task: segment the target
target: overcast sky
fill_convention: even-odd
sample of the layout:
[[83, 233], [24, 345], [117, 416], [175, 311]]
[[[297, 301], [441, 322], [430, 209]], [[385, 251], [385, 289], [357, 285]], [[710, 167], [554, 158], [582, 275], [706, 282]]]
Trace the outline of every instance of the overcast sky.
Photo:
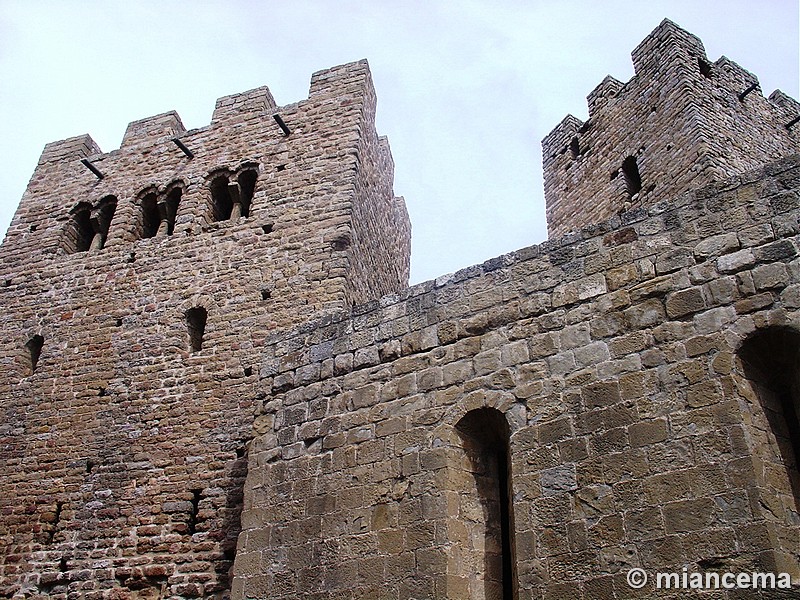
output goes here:
[[311, 72], [367, 57], [378, 93], [378, 133], [388, 136], [396, 165], [395, 194], [405, 196], [413, 226], [412, 283], [424, 281], [546, 239], [539, 141], [568, 113], [587, 119], [586, 96], [608, 73], [625, 82], [633, 75], [630, 52], [666, 16], [701, 38], [711, 61], [724, 54], [758, 76], [765, 96], [778, 88], [798, 99], [799, 45], [797, 0], [667, 1], [374, 0], [212, 1], [173, 2], [140, 0], [123, 2], [0, 0], [0, 233], [4, 234], [45, 143], [89, 132], [105, 152], [118, 148], [127, 122], [174, 109], [189, 129], [208, 125], [216, 98], [268, 84], [279, 106], [306, 99]]

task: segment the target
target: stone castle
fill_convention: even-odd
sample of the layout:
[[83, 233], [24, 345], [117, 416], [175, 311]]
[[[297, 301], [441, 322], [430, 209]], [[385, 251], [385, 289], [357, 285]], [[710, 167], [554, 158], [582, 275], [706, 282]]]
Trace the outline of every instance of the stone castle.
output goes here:
[[800, 104], [778, 91], [765, 99], [755, 77], [725, 57], [710, 63], [700, 40], [665, 19], [633, 52], [635, 75], [625, 84], [608, 76], [589, 96], [589, 120], [567, 117], [543, 142], [549, 241], [409, 288], [410, 224], [403, 200], [393, 194], [393, 164], [387, 140], [374, 132], [375, 94], [365, 60], [313, 74], [308, 99], [279, 108], [266, 87], [219, 99], [208, 127], [187, 131], [174, 111], [129, 124], [120, 148], [103, 154], [88, 135], [47, 144], [0, 250], [0, 598], [158, 599], [162, 598], [381, 599], [683, 598], [688, 592], [630, 588], [627, 571], [776, 572], [800, 580]]

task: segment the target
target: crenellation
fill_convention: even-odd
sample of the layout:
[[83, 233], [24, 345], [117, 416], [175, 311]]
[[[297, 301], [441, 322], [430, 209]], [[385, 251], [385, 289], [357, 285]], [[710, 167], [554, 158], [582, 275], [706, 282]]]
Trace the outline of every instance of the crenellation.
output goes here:
[[99, 147], [93, 139], [87, 134], [74, 137], [58, 141], [52, 142], [46, 145], [39, 159], [39, 165], [49, 162], [57, 162], [67, 159], [71, 160], [75, 158], [85, 158], [102, 153]]
[[787, 117], [759, 92], [758, 79], [725, 57], [709, 64], [701, 41], [665, 19], [632, 53], [636, 73], [625, 85], [608, 76], [588, 97], [590, 119], [585, 124], [569, 116], [542, 143], [549, 234], [563, 235], [571, 229], [608, 219], [614, 214], [652, 203], [695, 187], [726, 179], [735, 173], [748, 170], [763, 162], [777, 159], [785, 153], [796, 151], [800, 142], [794, 132], [786, 128]]
[[585, 123], [572, 115], [567, 115], [558, 126], [551, 131], [542, 141], [543, 154], [545, 162], [552, 160], [560, 153], [565, 152], [571, 140]]
[[232, 122], [251, 117], [262, 117], [266, 113], [276, 110], [277, 105], [268, 87], [264, 86], [249, 91], [222, 97], [217, 100], [211, 120], [212, 124], [219, 124], [226, 121]]
[[700, 38], [684, 30], [668, 19], [664, 19], [631, 53], [635, 76], [646, 78], [657, 79], [667, 73], [696, 66], [698, 59], [707, 60], [705, 49]]
[[[724, 57], [711, 64], [699, 39], [666, 19], [633, 52], [636, 74], [625, 84], [609, 76], [588, 95], [589, 120], [568, 116], [542, 141], [550, 239], [408, 288], [411, 227], [404, 199], [393, 192], [394, 165], [388, 140], [375, 132], [376, 97], [366, 60], [316, 72], [307, 99], [279, 108], [266, 87], [218, 99], [210, 125], [185, 132], [175, 111], [132, 122], [119, 149], [104, 154], [86, 135], [47, 145], [0, 250], [0, 596], [17, 599], [256, 598], [471, 598], [634, 597], [625, 577], [629, 569], [699, 573], [773, 571], [791, 596], [800, 584], [797, 363], [800, 352], [800, 157], [794, 125], [799, 103], [779, 91], [764, 99], [753, 76]], [[658, 596], [650, 583], [640, 597]]]
[[177, 112], [173, 111], [167, 112], [131, 122], [126, 129], [121, 145], [121, 147], [137, 145], [143, 143], [152, 144], [165, 138], [173, 138], [182, 135], [186, 130]]
[[[616, 96], [623, 92], [625, 84], [611, 76], [609, 74], [587, 97], [589, 115], [590, 119], [594, 115], [596, 111], [600, 109], [613, 100]], [[579, 153], [572, 153], [578, 155], [582, 153], [578, 152]]]

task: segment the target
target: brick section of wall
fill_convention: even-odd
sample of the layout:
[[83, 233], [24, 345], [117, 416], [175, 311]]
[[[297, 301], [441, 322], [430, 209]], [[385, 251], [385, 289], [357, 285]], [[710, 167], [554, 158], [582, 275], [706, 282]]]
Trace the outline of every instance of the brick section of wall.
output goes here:
[[509, 425], [516, 576], [520, 599], [632, 597], [624, 573], [632, 565], [654, 570], [787, 571], [800, 577], [795, 497], [762, 408], [735, 355], [742, 340], [757, 329], [798, 323], [800, 304], [800, 155], [707, 188], [631, 211], [576, 234], [512, 253], [269, 340], [258, 384], [261, 395], [250, 452], [241, 535], [235, 566], [234, 596], [241, 598], [475, 598], [483, 567], [475, 556], [498, 545], [474, 533], [485, 512], [463, 500], [474, 473], [454, 429], [467, 412], [489, 406], [503, 413]]
[[[394, 206], [388, 148], [381, 147], [374, 129], [374, 93], [365, 60], [314, 74], [308, 100], [277, 108], [266, 87], [219, 99], [211, 125], [186, 132], [174, 111], [131, 123], [120, 149], [103, 154], [88, 135], [47, 145], [0, 250], [0, 447], [0, 596], [127, 598], [174, 597], [227, 597], [237, 535], [262, 346], [267, 334], [349, 306], [351, 299], [396, 292], [407, 286], [409, 231], [407, 214]], [[243, 167], [258, 172], [249, 217], [213, 222], [209, 182], [215, 173], [234, 174]], [[72, 209], [95, 204], [112, 194], [117, 200], [104, 248], [67, 254], [78, 242]], [[161, 197], [176, 186], [183, 189], [171, 236], [143, 237], [142, 205], [147, 191]], [[191, 308], [207, 311], [201, 350], [191, 351], [187, 313]], [[354, 256], [336, 245], [338, 237], [356, 238], [354, 222], [365, 214], [372, 215]], [[353, 272], [349, 263], [375, 251], [369, 272]], [[286, 137], [272, 116], [276, 111], [292, 131]], [[80, 161], [85, 158], [104, 176], [101, 180]], [[191, 159], [171, 139], [177, 137], [193, 155]]]
[[[786, 127], [800, 115], [800, 105], [778, 90], [767, 99], [761, 94], [756, 77], [725, 57], [710, 64], [700, 40], [666, 19], [632, 53], [635, 75], [625, 84], [609, 76], [588, 96], [589, 118], [585, 123], [569, 115], [543, 141], [544, 184], [549, 235], [558, 236], [607, 219], [621, 211], [654, 204], [694, 188], [705, 186], [800, 150], [800, 125]], [[631, 195], [621, 166], [628, 156], [636, 158], [642, 188]]]

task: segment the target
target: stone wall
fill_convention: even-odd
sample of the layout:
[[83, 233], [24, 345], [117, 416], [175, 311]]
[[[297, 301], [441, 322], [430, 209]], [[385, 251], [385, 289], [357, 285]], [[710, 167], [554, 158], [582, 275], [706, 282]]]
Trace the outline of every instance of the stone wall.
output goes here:
[[[394, 200], [388, 146], [380, 143], [374, 128], [374, 93], [367, 63], [363, 61], [314, 74], [308, 100], [278, 108], [266, 87], [219, 99], [209, 126], [187, 132], [174, 111], [131, 123], [119, 149], [103, 154], [88, 135], [47, 145], [0, 250], [0, 509], [0, 596], [125, 598], [176, 597], [227, 597], [237, 537], [261, 353], [265, 338], [278, 330], [347, 307], [355, 299], [396, 292], [407, 286], [410, 228], [402, 199]], [[246, 185], [231, 192], [241, 172], [257, 175], [247, 216], [215, 221], [213, 187], [231, 215], [232, 194], [247, 195]], [[372, 252], [369, 275], [349, 264]], [[286, 136], [272, 115], [278, 113], [291, 132]], [[356, 239], [357, 253], [340, 240]], [[103, 177], [96, 176], [80, 159], [86, 159]], [[176, 212], [168, 204], [180, 194]], [[102, 211], [115, 204], [112, 218]], [[191, 157], [172, 140], [177, 137]]]
[[[800, 325], [800, 156], [621, 216], [574, 234], [504, 256], [269, 339], [257, 386], [261, 397], [250, 454], [241, 534], [235, 566], [234, 596], [244, 598], [496, 598], [503, 564], [498, 505], [501, 501], [503, 444], [507, 444], [510, 538], [507, 582], [522, 598], [647, 597], [628, 588], [624, 572], [635, 565], [651, 570], [787, 571], [800, 577], [796, 466], [780, 460], [783, 432], [774, 430], [772, 407], [757, 391], [738, 356], [740, 345], [755, 333]], [[508, 431], [496, 426], [484, 441], [470, 420], [478, 410], [485, 425], [499, 414]]]
[[[686, 191], [718, 181], [800, 150], [800, 124], [793, 123], [800, 114], [800, 104], [777, 90], [767, 99], [761, 94], [757, 78], [724, 56], [710, 64], [701, 41], [666, 19], [632, 52], [635, 75], [625, 84], [609, 76], [588, 95], [589, 119], [584, 123], [570, 114], [543, 141], [544, 182], [549, 236], [557, 236], [600, 221], [637, 206], [655, 204]], [[635, 168], [637, 175], [626, 174], [622, 164], [631, 156], [629, 171]]]
[[0, 597], [346, 599], [648, 597], [626, 585], [625, 570], [784, 571], [800, 579], [800, 405], [797, 400], [800, 377], [800, 155], [756, 166], [797, 150], [797, 103], [779, 92], [764, 100], [752, 76], [724, 57], [710, 65], [698, 39], [665, 20], [634, 52], [636, 76], [625, 85], [608, 77], [590, 96], [590, 121], [568, 118], [543, 142], [550, 232], [567, 234], [408, 289], [410, 226], [403, 200], [392, 193], [393, 164], [388, 142], [374, 131], [375, 94], [365, 60], [315, 73], [307, 100], [279, 107], [265, 87], [219, 99], [209, 126], [187, 132], [174, 111], [130, 123], [120, 148], [104, 155], [88, 135], [47, 145], [0, 251]]

